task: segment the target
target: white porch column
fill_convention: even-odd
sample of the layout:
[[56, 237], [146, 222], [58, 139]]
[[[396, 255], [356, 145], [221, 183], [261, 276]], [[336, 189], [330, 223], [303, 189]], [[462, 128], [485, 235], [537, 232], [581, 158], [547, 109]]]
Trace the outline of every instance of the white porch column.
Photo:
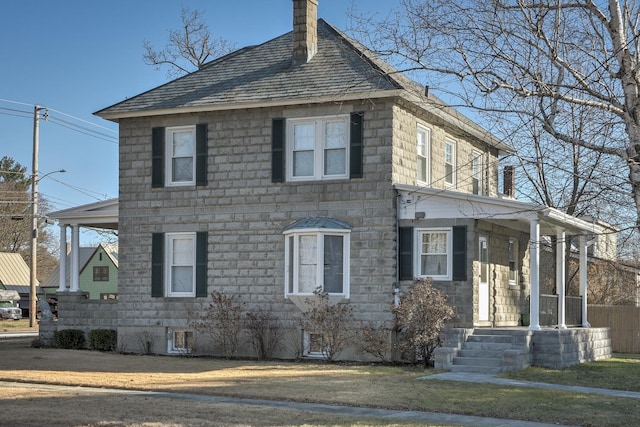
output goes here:
[[579, 276], [580, 292], [582, 299], [582, 327], [588, 328], [592, 327], [588, 321], [587, 312], [587, 242], [586, 237], [583, 233], [579, 238], [580, 251], [579, 254]]
[[71, 292], [75, 292], [79, 291], [79, 226], [76, 224], [72, 224], [72, 231], [71, 266], [70, 279], [71, 283], [70, 290]]
[[565, 262], [564, 258], [566, 247], [565, 230], [558, 227], [556, 237], [557, 237], [556, 248], [556, 288], [558, 296], [558, 316], [557, 320], [559, 329], [566, 329], [566, 305], [565, 290], [566, 286], [565, 277], [566, 279], [565, 270]]
[[539, 267], [540, 227], [538, 218], [536, 218], [531, 220], [530, 225], [530, 307], [530, 323], [529, 330], [536, 331], [540, 330], [539, 317]]
[[60, 223], [60, 253], [59, 276], [59, 286], [57, 290], [59, 292], [64, 292], [67, 290], [66, 281], [66, 272], [67, 250], [67, 225]]

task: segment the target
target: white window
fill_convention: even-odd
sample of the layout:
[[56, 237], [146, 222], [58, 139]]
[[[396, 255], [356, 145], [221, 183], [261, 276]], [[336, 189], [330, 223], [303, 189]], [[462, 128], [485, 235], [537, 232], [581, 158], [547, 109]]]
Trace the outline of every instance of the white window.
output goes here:
[[418, 126], [417, 131], [417, 180], [419, 184], [430, 184], [430, 129], [422, 126]]
[[455, 153], [456, 143], [452, 140], [447, 138], [445, 141], [445, 151], [444, 155], [445, 173], [445, 183], [447, 186], [451, 186], [455, 185], [456, 156]]
[[166, 271], [165, 275], [166, 279], [166, 295], [170, 297], [174, 296], [185, 297], [195, 296], [195, 286], [196, 238], [196, 233], [166, 233]]
[[323, 344], [323, 339], [322, 334], [318, 334], [304, 331], [303, 338], [303, 355], [307, 357], [325, 357], [327, 348]]
[[185, 127], [175, 127], [166, 129], [166, 165], [165, 169], [167, 172], [166, 181], [168, 186], [174, 186], [195, 185], [195, 179], [196, 131], [196, 126], [187, 126]]
[[350, 230], [310, 229], [293, 229], [285, 231], [285, 295], [310, 295], [320, 292], [347, 297], [349, 296], [349, 260]]
[[416, 243], [417, 247], [415, 253], [417, 258], [414, 264], [417, 268], [416, 277], [430, 277], [436, 280], [451, 280], [452, 274], [452, 228], [435, 228], [433, 229], [417, 229]]
[[173, 354], [188, 354], [193, 352], [194, 346], [194, 338], [193, 331], [188, 330], [172, 329], [168, 329], [167, 336], [167, 352]]
[[288, 170], [288, 179], [293, 181], [298, 180], [308, 180], [339, 179], [348, 178], [349, 146], [349, 116], [332, 116], [331, 117], [300, 119], [292, 119], [287, 121], [287, 163], [292, 166]]
[[472, 157], [471, 166], [472, 190], [473, 194], [480, 195], [484, 195], [483, 186], [483, 172], [482, 157], [482, 153], [477, 151], [472, 151]]
[[518, 240], [514, 238], [509, 238], [508, 256], [509, 270], [508, 277], [509, 285], [514, 285], [518, 284], [518, 250], [519, 252], [518, 244]]

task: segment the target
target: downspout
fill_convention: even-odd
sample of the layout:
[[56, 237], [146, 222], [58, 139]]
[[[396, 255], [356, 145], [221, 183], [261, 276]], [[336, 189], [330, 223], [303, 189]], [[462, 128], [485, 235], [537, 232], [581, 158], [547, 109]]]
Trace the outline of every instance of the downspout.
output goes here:
[[394, 285], [393, 296], [393, 306], [398, 307], [400, 303], [400, 284], [399, 286], [400, 278], [400, 259], [399, 236], [399, 232], [400, 200], [401, 196], [398, 190], [396, 188], [396, 196], [395, 200], [396, 204], [396, 280]]

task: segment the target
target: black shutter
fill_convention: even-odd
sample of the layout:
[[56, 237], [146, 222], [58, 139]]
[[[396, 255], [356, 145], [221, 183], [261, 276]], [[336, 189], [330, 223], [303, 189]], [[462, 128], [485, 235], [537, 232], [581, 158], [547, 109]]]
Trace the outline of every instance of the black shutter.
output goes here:
[[164, 187], [165, 167], [165, 127], [154, 127], [152, 130], [152, 188], [160, 188]]
[[467, 268], [466, 245], [466, 226], [454, 226], [452, 233], [452, 257], [452, 280], [457, 281], [467, 281]]
[[162, 297], [164, 294], [164, 233], [152, 233], [152, 254], [151, 277], [151, 297]]
[[350, 178], [363, 178], [363, 119], [364, 113], [360, 112], [355, 113], [351, 113], [350, 122]]
[[272, 182], [285, 182], [285, 140], [286, 136], [285, 131], [285, 119], [280, 118], [272, 120]]
[[196, 236], [196, 297], [207, 297], [207, 263], [208, 257], [207, 253], [208, 249], [208, 232], [198, 232]]
[[208, 138], [208, 128], [207, 124], [198, 124], [196, 127], [196, 185], [207, 185], [207, 164], [208, 158], [207, 154]]
[[413, 269], [413, 239], [414, 229], [411, 227], [400, 227], [398, 237], [398, 257], [399, 279], [402, 280], [413, 280], [415, 277]]

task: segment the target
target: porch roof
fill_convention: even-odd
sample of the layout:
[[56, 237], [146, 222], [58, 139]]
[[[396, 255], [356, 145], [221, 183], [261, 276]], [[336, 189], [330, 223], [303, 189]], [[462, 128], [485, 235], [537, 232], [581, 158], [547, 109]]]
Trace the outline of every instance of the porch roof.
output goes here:
[[118, 230], [118, 216], [119, 198], [113, 198], [104, 201], [83, 205], [68, 209], [54, 212], [47, 216], [57, 220], [62, 224], [77, 225], [87, 227], [91, 227]]
[[448, 218], [481, 219], [514, 229], [528, 232], [530, 221], [537, 218], [540, 223], [540, 233], [544, 235], [555, 235], [558, 229], [562, 229], [568, 234], [599, 234], [605, 231], [600, 225], [567, 214], [553, 208], [537, 204], [523, 202], [512, 198], [482, 196], [458, 192], [400, 184], [393, 184], [399, 195], [399, 207], [398, 211], [399, 219], [407, 219], [424, 218], [429, 219]]

